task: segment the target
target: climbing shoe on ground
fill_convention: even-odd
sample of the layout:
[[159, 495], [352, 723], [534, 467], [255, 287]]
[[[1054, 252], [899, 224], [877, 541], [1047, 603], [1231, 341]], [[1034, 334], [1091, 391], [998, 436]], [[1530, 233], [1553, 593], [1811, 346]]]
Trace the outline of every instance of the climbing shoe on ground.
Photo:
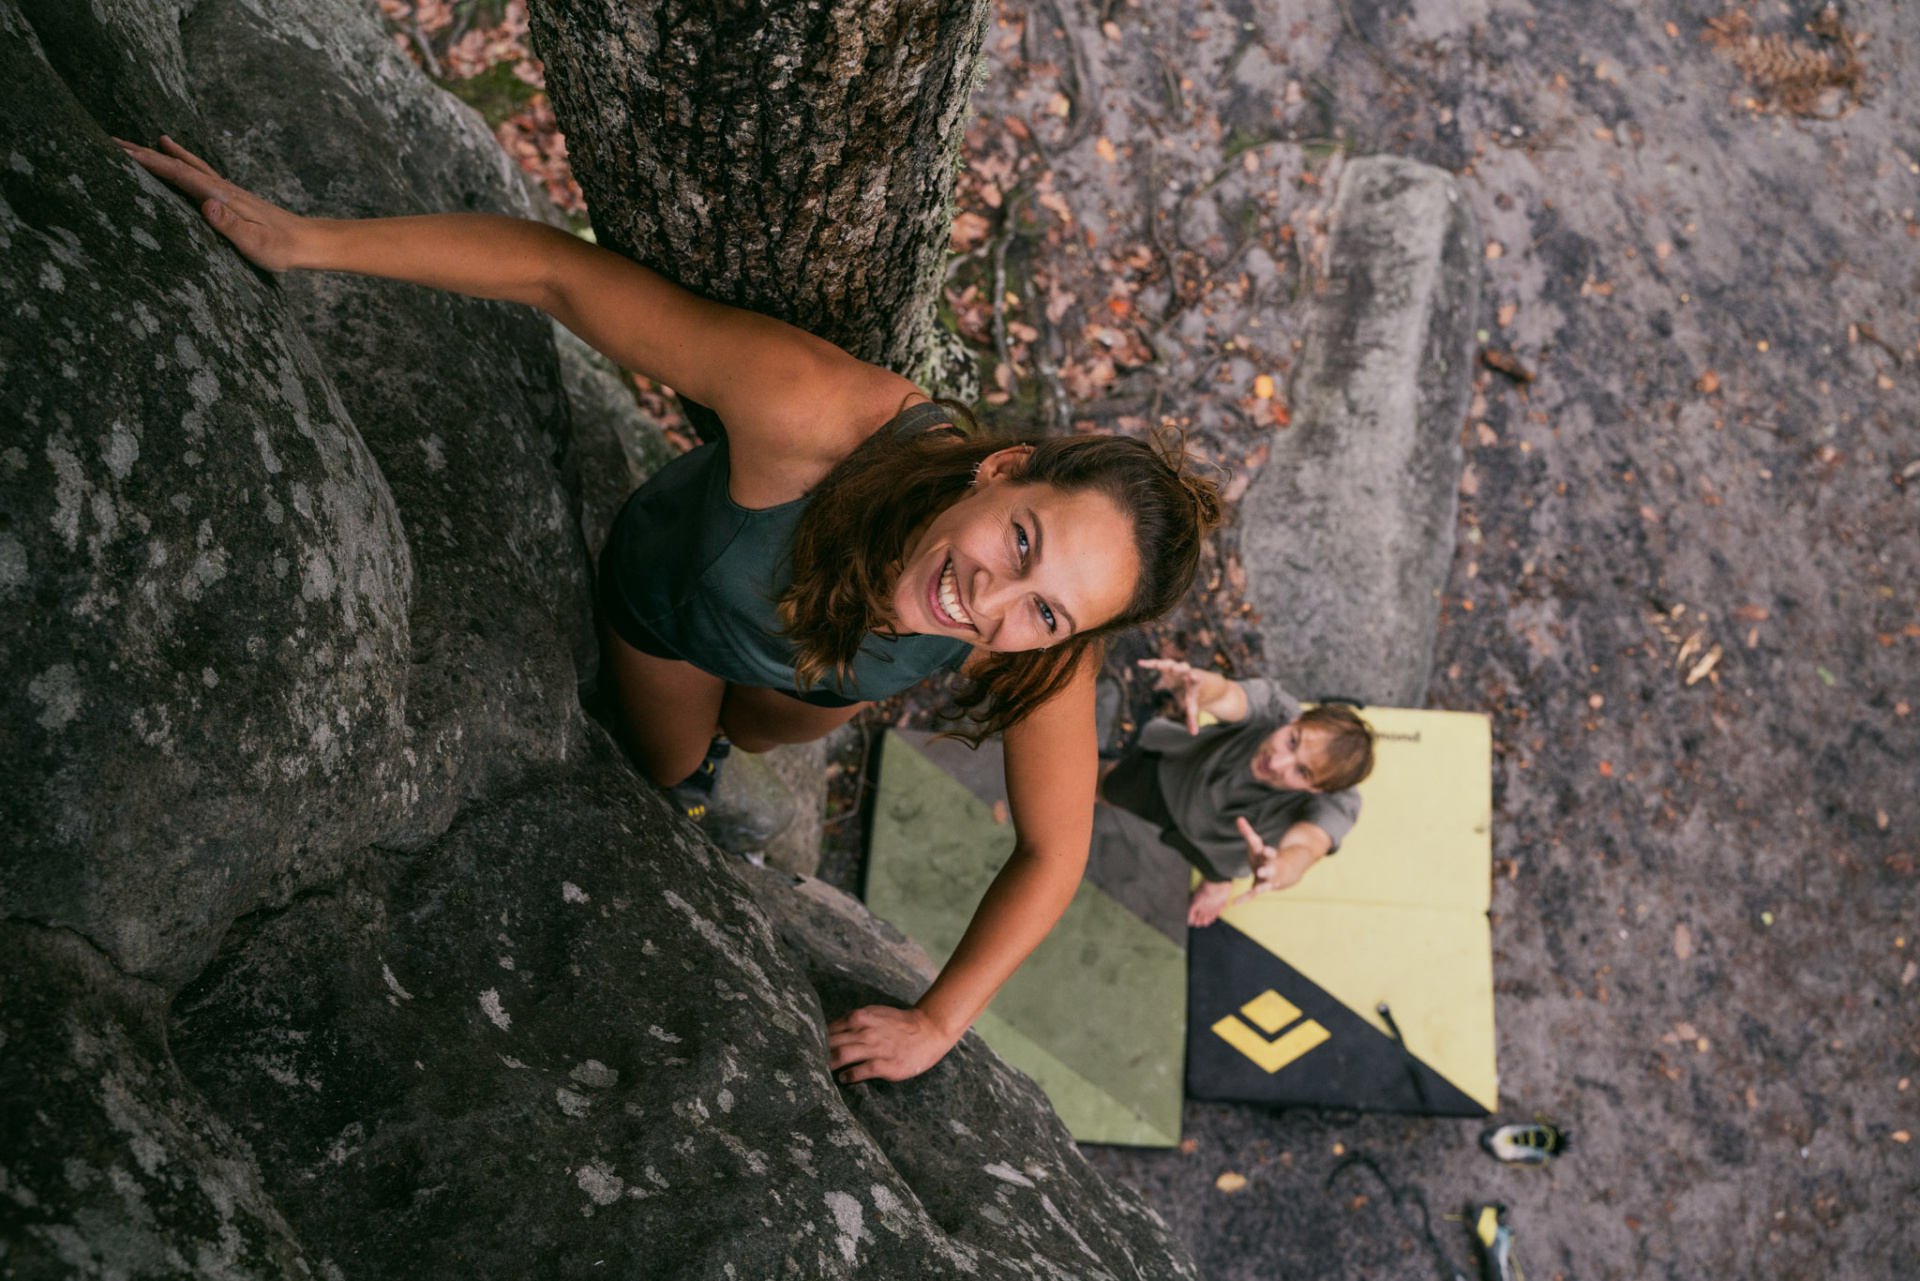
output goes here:
[[673, 787], [671, 791], [685, 813], [696, 821], [705, 817], [717, 788], [720, 768], [731, 752], [731, 741], [723, 735], [716, 735], [711, 741], [702, 762], [691, 774]]
[[1542, 1165], [1566, 1150], [1570, 1143], [1570, 1135], [1541, 1116], [1531, 1124], [1509, 1124], [1485, 1131], [1480, 1138], [1481, 1145], [1488, 1154], [1505, 1163], [1519, 1165]]
[[1517, 1258], [1514, 1234], [1503, 1219], [1507, 1207], [1491, 1204], [1469, 1208], [1468, 1219], [1481, 1256], [1484, 1281], [1525, 1281]]

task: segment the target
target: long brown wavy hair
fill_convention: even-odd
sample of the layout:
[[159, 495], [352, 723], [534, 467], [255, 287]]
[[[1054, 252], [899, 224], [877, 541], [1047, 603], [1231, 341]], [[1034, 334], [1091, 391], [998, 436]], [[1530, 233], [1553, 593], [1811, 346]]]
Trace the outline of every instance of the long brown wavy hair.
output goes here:
[[1203, 541], [1221, 515], [1214, 483], [1189, 472], [1184, 448], [1119, 436], [993, 438], [979, 434], [964, 406], [949, 405], [971, 430], [930, 432], [903, 438], [887, 427], [873, 434], [815, 488], [792, 541], [792, 581], [776, 602], [785, 634], [797, 647], [794, 665], [798, 687], [807, 688], [831, 670], [844, 679], [868, 634], [890, 627], [893, 591], [912, 538], [929, 519], [964, 496], [981, 461], [1001, 449], [1029, 444], [1033, 451], [1014, 484], [1047, 484], [1068, 493], [1094, 491], [1106, 494], [1131, 519], [1140, 572], [1131, 600], [1118, 616], [1048, 649], [989, 654], [953, 691], [955, 735], [976, 743], [1015, 724], [1066, 686], [1082, 661], [1098, 662], [1104, 635], [1159, 617], [1178, 603], [1192, 583]]

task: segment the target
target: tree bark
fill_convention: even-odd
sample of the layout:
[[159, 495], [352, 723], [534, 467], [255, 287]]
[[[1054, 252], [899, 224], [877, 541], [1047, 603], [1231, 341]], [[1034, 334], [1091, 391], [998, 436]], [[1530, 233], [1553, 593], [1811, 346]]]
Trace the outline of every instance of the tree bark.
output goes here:
[[681, 0], [532, 0], [529, 14], [552, 100], [600, 242], [708, 297], [784, 319], [933, 389], [964, 392], [934, 313], [947, 250], [953, 188], [971, 93], [982, 71], [988, 0]]

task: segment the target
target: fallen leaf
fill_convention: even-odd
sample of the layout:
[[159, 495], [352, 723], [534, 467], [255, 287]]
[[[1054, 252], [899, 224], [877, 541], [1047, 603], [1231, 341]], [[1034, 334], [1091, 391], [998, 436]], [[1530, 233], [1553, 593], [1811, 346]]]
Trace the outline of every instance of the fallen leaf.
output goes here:
[[1228, 1171], [1219, 1175], [1215, 1181], [1216, 1188], [1224, 1193], [1232, 1193], [1242, 1190], [1249, 1184], [1245, 1176], [1233, 1171]]
[[1698, 1030], [1689, 1022], [1679, 1022], [1674, 1025], [1674, 1034], [1679, 1041], [1694, 1041], [1699, 1035]]
[[1263, 400], [1272, 399], [1275, 390], [1273, 381], [1270, 376], [1263, 374], [1255, 377], [1253, 390], [1256, 397]]
[[1486, 243], [1484, 254], [1487, 260], [1496, 260], [1502, 257], [1504, 253], [1504, 248], [1500, 242], [1491, 240]]
[[1676, 957], [1681, 960], [1689, 960], [1693, 953], [1693, 944], [1691, 932], [1688, 926], [1683, 923], [1675, 926], [1673, 938], [1673, 950]]
[[1695, 385], [1697, 390], [1705, 394], [1713, 394], [1719, 391], [1721, 385], [1719, 377], [1715, 371], [1708, 369], [1702, 373]]
[[963, 254], [984, 242], [991, 231], [991, 224], [984, 216], [970, 211], [963, 211], [955, 217], [950, 234], [950, 251], [957, 254]]
[[1101, 23], [1101, 31], [1107, 39], [1115, 41], [1122, 39], [1122, 30], [1117, 23], [1109, 20]]
[[1189, 1137], [1182, 1139], [1179, 1145], [1180, 1151], [1184, 1154], [1192, 1154], [1197, 1150], [1198, 1144], [1197, 1139]]
[[1487, 367], [1496, 371], [1521, 384], [1529, 384], [1535, 381], [1535, 375], [1529, 370], [1511, 353], [1487, 350], [1481, 354], [1482, 363]]
[[1497, 313], [1497, 324], [1503, 328], [1510, 326], [1517, 313], [1517, 303], [1508, 303], [1500, 306]]
[[1606, 761], [1601, 761], [1598, 766], [1599, 772], [1603, 777], [1612, 777], [1613, 773], [1613, 768], [1610, 762]]
[[1232, 477], [1220, 495], [1225, 503], [1235, 503], [1243, 496], [1249, 487], [1252, 479], [1251, 475], [1244, 471], [1238, 471]]
[[1910, 1142], [1910, 1133], [1904, 1130], [1894, 1131], [1891, 1137], [1894, 1141], [1903, 1144]]
[[1044, 110], [1047, 114], [1062, 118], [1068, 117], [1071, 113], [1071, 101], [1064, 93], [1056, 92], [1049, 98]]
[[1719, 662], [1723, 652], [1721, 647], [1717, 642], [1689, 672], [1685, 680], [1685, 685], [1689, 687], [1707, 676]]
[[1661, 260], [1667, 259], [1671, 255], [1673, 248], [1670, 242], [1662, 241], [1656, 244], [1654, 252], [1657, 258]]
[[1117, 152], [1111, 140], [1104, 136], [1099, 136], [1095, 144], [1095, 152], [1100, 159], [1108, 163], [1117, 163]]
[[1900, 978], [1900, 984], [1903, 988], [1912, 984], [1916, 977], [1920, 977], [1920, 962], [1910, 961], [1903, 968]]

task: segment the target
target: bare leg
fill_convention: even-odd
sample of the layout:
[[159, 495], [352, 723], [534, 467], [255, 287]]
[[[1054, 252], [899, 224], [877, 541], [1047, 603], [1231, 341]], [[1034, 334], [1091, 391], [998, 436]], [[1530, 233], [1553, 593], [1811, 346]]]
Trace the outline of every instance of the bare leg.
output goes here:
[[725, 698], [719, 712], [720, 724], [735, 745], [745, 751], [759, 753], [784, 744], [807, 742], [822, 738], [871, 704], [862, 703], [840, 708], [819, 707], [775, 690], [727, 684]]
[[653, 781], [669, 788], [697, 770], [719, 725], [722, 705], [728, 689], [726, 682], [685, 662], [655, 657], [633, 648], [609, 630], [603, 632], [604, 646], [616, 684], [621, 718], [639, 763]]

